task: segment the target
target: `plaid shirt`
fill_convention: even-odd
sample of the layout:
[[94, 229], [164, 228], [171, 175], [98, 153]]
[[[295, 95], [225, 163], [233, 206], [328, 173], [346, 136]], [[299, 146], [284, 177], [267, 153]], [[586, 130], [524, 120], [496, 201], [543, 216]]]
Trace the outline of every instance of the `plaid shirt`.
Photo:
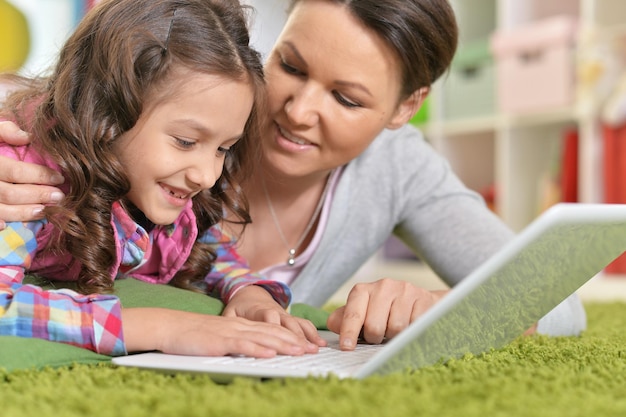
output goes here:
[[[116, 296], [99, 294], [83, 295], [68, 289], [44, 290], [36, 286], [22, 284], [25, 272], [31, 269], [46, 277], [46, 264], [53, 268], [52, 274], [59, 278], [62, 271], [66, 272], [65, 280], [74, 278], [71, 264], [57, 259], [38, 261], [37, 251], [42, 248], [45, 239], [37, 238], [45, 234], [45, 226], [52, 227], [45, 221], [23, 223], [9, 223], [6, 229], [0, 232], [0, 334], [39, 338], [71, 344], [109, 355], [122, 355], [126, 353], [123, 338], [120, 301]], [[181, 215], [178, 222], [172, 225], [157, 227], [148, 233], [133, 221], [117, 202], [112, 209], [112, 217], [118, 243], [118, 256], [121, 261], [116, 275], [130, 275], [142, 280], [158, 284], [167, 283], [186, 259], [197, 234], [180, 231], [187, 225], [195, 225], [195, 218], [190, 205]], [[289, 304], [291, 293], [286, 285], [275, 281], [263, 280], [259, 275], [250, 273], [243, 260], [236, 251], [231, 237], [222, 234], [219, 228], [209, 230], [200, 240], [213, 246], [217, 252], [219, 261], [206, 279], [208, 292], [227, 302], [237, 290], [248, 285], [259, 285], [266, 289], [284, 308]], [[188, 236], [189, 240], [182, 242], [172, 237]]]
[[[26, 272], [61, 281], [76, 280], [80, 268], [68, 254], [52, 254], [43, 251], [58, 231], [43, 220], [23, 223], [13, 222], [0, 232], [0, 335], [9, 335], [39, 338], [71, 344], [109, 355], [126, 354], [121, 323], [121, 307], [118, 297], [99, 294], [83, 295], [67, 289], [57, 290], [44, 290], [36, 286], [22, 284]], [[150, 283], [166, 284], [185, 263], [198, 236], [195, 217], [190, 203], [181, 214], [175, 224], [155, 227], [149, 233], [134, 221], [116, 202], [112, 208], [111, 223], [114, 229], [117, 247], [117, 264], [111, 269], [111, 276], [131, 276]], [[208, 292], [227, 302], [237, 290], [248, 285], [259, 285], [266, 289], [281, 306], [287, 307], [291, 299], [290, 289], [284, 284], [264, 279], [250, 272], [242, 258], [237, 254], [232, 237], [223, 235], [219, 228], [213, 228], [199, 238], [204, 242], [211, 244], [218, 254], [218, 261], [206, 279]], [[12, 146], [0, 142], [0, 154], [59, 170], [58, 166], [29, 146]], [[67, 192], [67, 183], [61, 188]]]
[[24, 272], [31, 267], [37, 244], [36, 235], [46, 223], [45, 221], [24, 223], [8, 223], [7, 228], [0, 232], [0, 334], [44, 339], [73, 345], [110, 355], [121, 355], [126, 353], [122, 331], [120, 302], [117, 297], [110, 295], [83, 295], [69, 289], [45, 290], [33, 285], [23, 285]]

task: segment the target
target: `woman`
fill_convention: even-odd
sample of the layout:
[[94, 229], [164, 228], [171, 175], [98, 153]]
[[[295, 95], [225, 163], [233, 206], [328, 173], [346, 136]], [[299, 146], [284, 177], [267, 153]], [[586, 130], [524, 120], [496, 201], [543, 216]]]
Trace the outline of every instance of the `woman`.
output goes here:
[[[479, 196], [462, 185], [445, 160], [425, 142], [420, 132], [405, 124], [420, 107], [432, 84], [447, 68], [456, 49], [457, 29], [453, 13], [446, 0], [294, 0], [285, 26], [265, 66], [272, 122], [262, 140], [263, 152], [262, 167], [245, 187], [253, 220], [238, 243], [238, 251], [248, 262], [252, 270], [291, 285], [295, 301], [321, 305], [393, 234], [397, 235], [448, 284], [454, 286], [513, 237], [513, 233], [487, 208]], [[339, 333], [343, 349], [352, 349], [360, 332], [370, 343], [394, 336], [443, 295], [399, 281], [385, 279], [372, 283], [357, 285], [350, 293], [346, 305], [330, 316], [329, 327]], [[0, 202], [15, 204], [50, 201], [51, 187], [18, 186], [7, 183], [51, 183], [43, 169], [1, 162]], [[562, 335], [577, 334], [585, 327], [585, 313], [575, 294], [538, 323], [537, 332]], [[0, 219], [28, 218], [40, 206], [28, 204], [18, 209], [0, 206]], [[0, 133], [6, 140], [24, 141], [12, 135], [14, 126], [2, 126]], [[242, 314], [232, 302], [225, 314]]]

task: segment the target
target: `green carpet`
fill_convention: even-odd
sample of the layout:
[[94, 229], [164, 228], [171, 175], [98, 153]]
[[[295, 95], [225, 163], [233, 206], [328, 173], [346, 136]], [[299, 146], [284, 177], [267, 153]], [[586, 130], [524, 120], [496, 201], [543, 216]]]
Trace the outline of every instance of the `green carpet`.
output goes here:
[[106, 363], [34, 370], [0, 371], [0, 396], [2, 417], [25, 416], [183, 416], [342, 416], [452, 416], [456, 417], [515, 416], [626, 416], [626, 303], [588, 304], [588, 329], [581, 338], [561, 338], [533, 337], [521, 338], [503, 349], [405, 373], [382, 377], [372, 377], [359, 381], [315, 378], [258, 382], [240, 378], [227, 385], [219, 385], [202, 375], [169, 375], [125, 368], [116, 368]]

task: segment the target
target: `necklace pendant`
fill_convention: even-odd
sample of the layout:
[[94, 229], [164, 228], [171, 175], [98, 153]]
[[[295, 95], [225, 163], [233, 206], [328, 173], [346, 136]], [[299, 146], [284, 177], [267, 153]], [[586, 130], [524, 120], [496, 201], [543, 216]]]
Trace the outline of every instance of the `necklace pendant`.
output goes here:
[[[294, 266], [296, 262], [295, 258], [297, 249], [301, 246], [309, 235], [309, 233], [319, 218], [330, 186], [333, 175], [331, 172], [327, 178], [321, 195], [318, 200], [316, 207], [305, 228], [296, 244], [288, 250], [289, 255], [286, 264], [289, 266]], [[290, 248], [290, 246], [282, 230], [267, 189], [264, 179], [261, 178], [262, 185], [268, 207], [273, 220], [279, 235], [285, 246], [285, 247]]]
[[290, 249], [289, 252], [289, 256], [287, 262], [288, 265], [291, 266], [295, 265], [295, 258], [296, 250], [294, 249]]

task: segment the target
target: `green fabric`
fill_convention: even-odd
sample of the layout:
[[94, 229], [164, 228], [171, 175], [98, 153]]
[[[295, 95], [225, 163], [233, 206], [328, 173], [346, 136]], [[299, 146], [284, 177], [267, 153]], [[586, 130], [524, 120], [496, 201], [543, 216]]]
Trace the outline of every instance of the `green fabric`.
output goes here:
[[[35, 339], [6, 336], [0, 336], [0, 368], [10, 370], [67, 366], [75, 363], [92, 364], [103, 362], [110, 362], [110, 357], [84, 349], [65, 344]], [[220, 314], [223, 308], [223, 303], [217, 299], [201, 294], [165, 285], [154, 285], [130, 278], [116, 281], [115, 286], [115, 293], [120, 299], [123, 307], [159, 307], [199, 313], [213, 315]], [[307, 305], [295, 304], [291, 308], [292, 314], [309, 319], [320, 329], [325, 329], [328, 312]], [[50, 284], [35, 277], [28, 277], [25, 282], [41, 286], [45, 288], [52, 288]]]
[[586, 304], [589, 328], [580, 338], [522, 337], [502, 349], [408, 372], [359, 380], [345, 380], [314, 378], [258, 382], [241, 378], [228, 385], [218, 385], [205, 375], [180, 374], [172, 375], [129, 368], [116, 368], [106, 363], [40, 370], [0, 371], [0, 394], [3, 416], [124, 417], [218, 416], [244, 417], [342, 416], [447, 417], [499, 417], [522, 416], [561, 417], [626, 416], [626, 303]]

